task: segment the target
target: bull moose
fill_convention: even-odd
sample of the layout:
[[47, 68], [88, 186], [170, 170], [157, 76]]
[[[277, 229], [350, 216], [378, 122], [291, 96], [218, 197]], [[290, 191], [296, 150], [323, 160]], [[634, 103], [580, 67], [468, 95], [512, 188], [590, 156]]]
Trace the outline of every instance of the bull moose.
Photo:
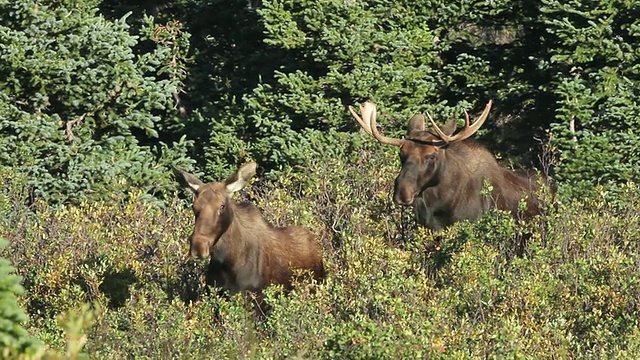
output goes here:
[[[466, 220], [473, 221], [478, 220], [486, 210], [492, 207], [510, 212], [515, 216], [529, 218], [540, 213], [540, 201], [537, 195], [541, 180], [534, 176], [527, 176], [500, 166], [494, 156], [483, 146], [468, 138], [478, 131], [488, 117], [493, 101], [488, 102], [480, 117], [471, 126], [468, 114], [465, 110], [465, 127], [456, 134], [457, 120], [452, 120], [441, 128], [435, 122], [428, 113], [427, 117], [434, 128], [432, 132], [425, 129], [425, 115], [418, 114], [411, 118], [408, 124], [406, 136], [402, 139], [383, 136], [377, 129], [375, 104], [368, 101], [360, 106], [361, 118], [351, 106], [349, 111], [362, 128], [381, 143], [398, 146], [400, 150], [401, 170], [394, 183], [394, 202], [400, 205], [413, 206], [418, 223], [433, 230], [440, 230], [458, 221]], [[488, 182], [490, 193], [483, 191]], [[523, 209], [519, 206], [523, 199], [526, 203]]]
[[291, 289], [292, 277], [296, 269], [307, 270], [318, 280], [324, 278], [324, 269], [321, 249], [313, 234], [305, 228], [295, 226], [285, 227], [275, 227], [268, 223], [257, 208], [250, 203], [236, 203], [232, 198], [232, 194], [242, 189], [255, 174], [257, 166], [255, 162], [248, 162], [222, 182], [203, 183], [195, 176], [178, 169], [174, 169], [179, 178], [195, 195], [193, 206], [195, 217], [194, 231], [190, 237], [190, 256], [201, 258], [211, 257], [206, 277], [206, 281], [208, 285], [224, 289], [230, 293], [247, 292], [259, 293], [270, 284], [281, 284], [287, 289]]

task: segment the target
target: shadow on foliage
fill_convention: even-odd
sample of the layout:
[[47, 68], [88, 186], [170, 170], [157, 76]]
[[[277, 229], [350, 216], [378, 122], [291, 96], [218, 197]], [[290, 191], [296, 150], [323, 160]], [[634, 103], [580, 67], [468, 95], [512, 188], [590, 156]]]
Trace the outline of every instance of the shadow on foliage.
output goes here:
[[449, 237], [442, 234], [434, 235], [432, 239], [424, 240], [420, 243], [413, 246], [421, 249], [410, 249], [415, 253], [423, 271], [432, 279], [438, 279], [438, 274], [441, 269], [445, 267], [468, 240], [466, 236]]
[[194, 302], [207, 292], [207, 288], [204, 281], [204, 274], [205, 268], [202, 263], [192, 260], [188, 260], [179, 266], [177, 275], [168, 281], [165, 291], [170, 300], [177, 298], [186, 303]]
[[109, 299], [109, 307], [113, 309], [123, 307], [125, 304], [126, 300], [130, 298], [130, 286], [138, 281], [132, 270], [126, 269], [118, 271], [114, 271], [113, 269], [109, 269], [104, 275], [104, 279], [99, 286], [99, 290]]
[[[221, 300], [230, 300], [228, 293], [222, 289], [207, 285], [205, 280], [206, 272], [211, 271], [211, 266], [203, 261], [190, 259], [181, 264], [175, 277], [169, 280], [165, 290], [170, 302], [177, 298], [186, 303], [192, 303], [200, 301], [212, 301], [216, 304]], [[210, 315], [214, 323], [219, 323], [223, 321], [220, 310], [219, 305], [214, 305], [213, 310]]]
[[414, 253], [418, 262], [425, 273], [438, 283], [439, 272], [449, 264], [455, 256], [461, 252], [466, 243], [485, 243], [498, 251], [504, 261], [510, 262], [515, 258], [527, 257], [527, 247], [533, 234], [526, 228], [517, 226], [493, 232], [485, 227], [490, 220], [482, 219], [477, 223], [465, 223], [454, 225], [460, 227], [458, 232], [447, 232], [439, 234], [420, 235], [411, 243], [405, 243], [402, 247]]

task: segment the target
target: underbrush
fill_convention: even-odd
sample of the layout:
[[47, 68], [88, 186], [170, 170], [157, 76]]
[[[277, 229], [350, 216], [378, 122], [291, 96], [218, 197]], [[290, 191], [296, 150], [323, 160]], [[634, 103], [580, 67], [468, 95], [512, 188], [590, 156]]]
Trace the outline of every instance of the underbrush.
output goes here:
[[285, 172], [277, 182], [257, 181], [239, 197], [256, 203], [276, 226], [295, 223], [309, 227], [323, 244], [328, 277], [323, 283], [300, 286], [287, 296], [272, 288], [267, 293], [271, 310], [265, 319], [255, 322], [241, 297], [220, 298], [203, 286], [206, 263], [187, 259], [188, 239], [193, 220], [187, 199], [165, 204], [150, 202], [134, 190], [105, 203], [56, 208], [37, 203], [26, 206], [19, 179], [4, 179], [5, 190], [0, 199], [0, 235], [11, 243], [0, 255], [10, 261], [22, 277], [26, 293], [19, 299], [30, 318], [23, 327], [49, 346], [49, 356], [86, 356], [97, 359], [240, 358], [338, 358], [342, 359], [457, 358], [634, 358], [640, 356], [640, 286], [638, 236], [640, 232], [640, 197], [636, 186], [631, 184], [615, 204], [596, 199], [577, 201], [560, 198], [545, 215], [529, 223], [518, 222], [500, 211], [491, 211], [479, 223], [459, 223], [440, 233], [415, 228], [410, 209], [399, 208], [391, 203], [392, 180], [398, 166], [391, 151], [375, 155], [365, 152], [352, 161], [324, 160], [310, 166], [304, 174]]

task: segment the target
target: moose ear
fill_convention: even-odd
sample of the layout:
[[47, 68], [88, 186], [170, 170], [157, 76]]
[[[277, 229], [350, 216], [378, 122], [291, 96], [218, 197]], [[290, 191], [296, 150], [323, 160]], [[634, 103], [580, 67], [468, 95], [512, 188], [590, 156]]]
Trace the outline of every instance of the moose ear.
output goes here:
[[226, 189], [228, 193], [232, 193], [240, 190], [246, 186], [250, 180], [256, 173], [257, 164], [254, 162], [250, 162], [243, 165], [234, 173], [225, 180]]
[[424, 115], [420, 114], [415, 114], [409, 121], [407, 128], [407, 133], [411, 133], [413, 131], [424, 131], [425, 127], [425, 119]]
[[455, 119], [448, 121], [443, 127], [441, 127], [442, 132], [447, 135], [450, 136], [454, 133], [457, 128], [457, 120]]
[[199, 188], [205, 184], [194, 175], [181, 170], [177, 168], [173, 167], [173, 171], [177, 178], [180, 184], [191, 189], [194, 193], [198, 193]]

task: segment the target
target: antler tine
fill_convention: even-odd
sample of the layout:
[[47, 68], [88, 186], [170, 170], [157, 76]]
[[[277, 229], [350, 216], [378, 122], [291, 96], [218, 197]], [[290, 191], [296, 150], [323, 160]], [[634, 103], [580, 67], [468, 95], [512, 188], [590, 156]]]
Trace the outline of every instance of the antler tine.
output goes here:
[[430, 121], [439, 137], [446, 143], [450, 142], [447, 139], [450, 137], [444, 133], [439, 127], [427, 111], [426, 115], [429, 120]]
[[477, 132], [483, 124], [488, 117], [492, 104], [492, 100], [490, 100], [485, 107], [485, 108], [480, 116], [473, 124], [469, 126], [469, 119], [467, 114], [465, 128], [459, 133], [455, 135], [450, 138], [449, 142], [456, 141], [460, 141], [465, 139], [471, 136]]
[[[351, 106], [348, 107], [348, 108], [352, 115], [360, 125], [369, 135], [373, 136], [370, 126], [367, 121], [363, 121], [363, 119], [355, 112]], [[364, 117], [364, 108], [361, 104], [360, 109], [361, 107], [361, 114], [362, 112]]]
[[434, 127], [434, 128], [438, 135], [445, 143], [449, 143], [464, 140], [476, 133], [483, 124], [488, 117], [492, 104], [492, 100], [490, 100], [485, 107], [485, 108], [479, 118], [471, 125], [468, 113], [465, 110], [465, 126], [463, 130], [457, 134], [452, 136], [445, 135], [441, 130], [429, 116], [429, 118]]
[[465, 115], [465, 128], [469, 127], [470, 123], [470, 118], [468, 113], [465, 109], [464, 113]]
[[377, 124], [376, 119], [377, 116], [376, 111], [376, 105], [368, 101], [360, 106], [361, 110], [362, 118], [360, 118], [350, 106], [349, 108], [353, 116], [364, 129], [368, 133], [382, 143], [397, 146], [402, 146], [404, 140], [400, 139], [387, 137], [380, 134], [377, 128]]

